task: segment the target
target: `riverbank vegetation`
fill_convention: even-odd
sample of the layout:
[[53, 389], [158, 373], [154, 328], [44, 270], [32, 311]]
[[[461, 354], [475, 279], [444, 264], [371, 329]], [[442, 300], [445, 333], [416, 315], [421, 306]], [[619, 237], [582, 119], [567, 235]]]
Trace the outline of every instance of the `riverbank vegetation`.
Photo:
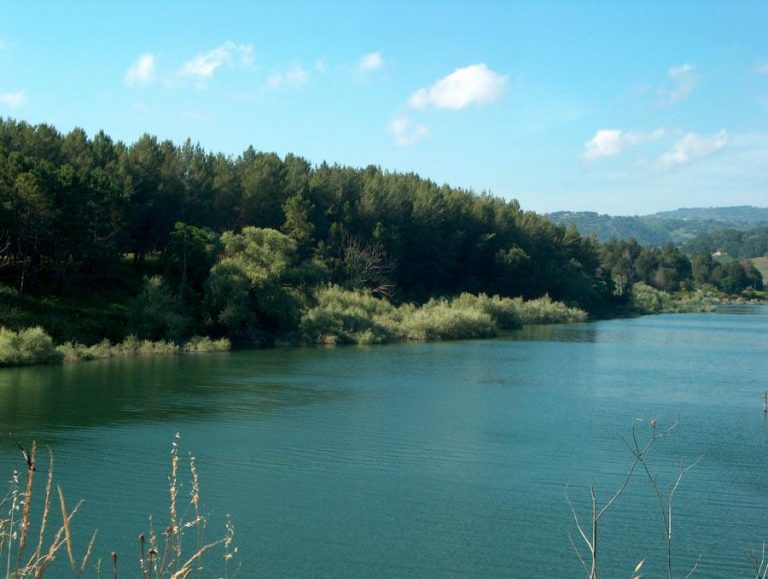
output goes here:
[[587, 312], [552, 301], [548, 296], [526, 302], [520, 298], [503, 298], [499, 296], [476, 295], [465, 293], [454, 299], [432, 299], [420, 307], [409, 304], [395, 306], [386, 300], [361, 291], [345, 290], [337, 286], [330, 286], [317, 293], [316, 304], [303, 314], [300, 325], [302, 340], [309, 343], [324, 344], [370, 344], [403, 341], [427, 341], [494, 337], [504, 330], [520, 329], [523, 324], [566, 323], [586, 320]]
[[[208, 152], [189, 141], [179, 145], [146, 134], [132, 145], [114, 141], [102, 131], [91, 137], [78, 128], [64, 135], [49, 125], [34, 125], [0, 118], [0, 326], [5, 327], [5, 364], [152, 353], [274, 345], [278, 343], [372, 343], [493, 336], [518, 324], [567, 321], [651, 311], [705, 286], [729, 295], [762, 290], [762, 276], [747, 260], [722, 263], [705, 254], [689, 257], [675, 247], [643, 248], [632, 240], [601, 243], [520, 207], [518, 202], [437, 184], [413, 174], [390, 173], [374, 166], [358, 169], [323, 163], [314, 167], [301, 157], [258, 152], [251, 147], [236, 157]], [[43, 334], [60, 346], [51, 352]]]

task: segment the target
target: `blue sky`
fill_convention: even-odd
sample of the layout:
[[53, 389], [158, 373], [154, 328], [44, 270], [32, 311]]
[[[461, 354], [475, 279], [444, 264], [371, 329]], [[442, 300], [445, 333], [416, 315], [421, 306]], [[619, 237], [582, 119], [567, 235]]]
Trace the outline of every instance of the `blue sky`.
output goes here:
[[298, 154], [310, 160], [417, 173], [432, 180], [518, 200], [524, 208], [538, 211], [591, 210], [616, 214], [642, 214], [685, 206], [768, 205], [768, 1], [436, 2], [100, 2], [34, 2], [4, 1], [0, 23], [0, 116], [52, 124], [64, 132], [80, 126], [91, 135], [99, 129], [130, 143], [146, 132], [181, 143], [187, 136], [207, 149], [236, 156], [250, 144], [259, 150]]

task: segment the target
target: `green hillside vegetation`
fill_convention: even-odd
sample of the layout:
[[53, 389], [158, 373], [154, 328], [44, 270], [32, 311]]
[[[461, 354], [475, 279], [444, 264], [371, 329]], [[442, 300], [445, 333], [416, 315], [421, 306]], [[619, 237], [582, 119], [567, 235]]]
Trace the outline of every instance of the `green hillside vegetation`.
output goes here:
[[664, 219], [677, 219], [699, 221], [712, 221], [724, 223], [758, 224], [763, 223], [768, 223], [768, 208], [764, 208], [749, 206], [728, 206], [730, 207], [688, 208], [683, 208], [675, 210], [655, 213], [653, 217]]
[[[129, 146], [100, 132], [90, 138], [79, 128], [63, 135], [52, 127], [0, 119], [0, 326], [4, 327], [5, 364], [165, 352], [174, 353], [291, 343], [355, 343], [488, 337], [522, 323], [580, 321], [586, 316], [638, 311], [630, 290], [637, 281], [672, 294], [692, 289], [697, 282], [690, 260], [676, 248], [643, 248], [635, 242], [600, 242], [520, 207], [517, 202], [437, 184], [413, 174], [388, 173], [374, 166], [358, 169], [323, 163], [315, 167], [300, 157], [247, 150], [235, 157], [208, 152], [189, 141], [179, 145], [146, 134]], [[720, 277], [737, 280], [718, 286], [731, 293], [762, 286], [762, 279], [739, 261], [743, 276], [734, 270]], [[41, 335], [50, 336], [54, 354]]]
[[729, 229], [722, 229], [706, 234], [701, 235], [687, 242], [682, 248], [689, 253], [723, 253], [735, 258], [747, 258], [764, 257], [768, 252], [768, 225], [745, 230]]
[[768, 279], [768, 257], [757, 257], [757, 258], [750, 259], [755, 268], [761, 273], [763, 280]]
[[556, 223], [575, 226], [582, 235], [595, 235], [599, 241], [606, 242], [612, 239], [624, 240], [634, 238], [643, 246], [659, 246], [670, 242], [676, 245], [692, 244], [696, 239], [727, 229], [738, 231], [744, 231], [768, 224], [768, 208], [746, 207], [725, 207], [721, 208], [705, 208], [683, 209], [643, 216], [615, 216], [600, 214], [593, 212], [558, 212], [547, 214]]

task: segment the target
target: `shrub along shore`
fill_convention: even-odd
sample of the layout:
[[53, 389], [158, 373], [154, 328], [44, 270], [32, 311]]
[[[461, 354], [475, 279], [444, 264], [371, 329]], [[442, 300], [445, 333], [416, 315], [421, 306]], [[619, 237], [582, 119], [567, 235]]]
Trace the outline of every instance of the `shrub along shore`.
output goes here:
[[[310, 305], [301, 313], [298, 329], [284, 334], [269, 342], [239, 343], [240, 348], [276, 343], [291, 346], [326, 345], [369, 345], [402, 342], [415, 342], [494, 338], [527, 325], [537, 325], [584, 322], [589, 318], [586, 311], [551, 299], [548, 295], [530, 300], [480, 294], [463, 293], [454, 298], [433, 298], [419, 306], [409, 303], [397, 305], [366, 290], [349, 290], [336, 285], [330, 285], [314, 291]], [[99, 359], [162, 355], [176, 355], [231, 351], [233, 342], [227, 337], [194, 336], [185, 340], [162, 339], [158, 340], [140, 339], [132, 335], [114, 343], [107, 339], [88, 345], [73, 340], [57, 344], [41, 325], [16, 331], [0, 326], [0, 367], [85, 361]], [[670, 294], [638, 281], [631, 289], [632, 299], [625, 311], [616, 311], [616, 315], [637, 315], [661, 313], [704, 312], [713, 311], [718, 305], [737, 302], [712, 289], [702, 289], [686, 294]]]
[[119, 357], [147, 356], [165, 354], [180, 354], [229, 351], [232, 345], [227, 338], [213, 339], [206, 337], [194, 337], [184, 343], [178, 344], [168, 341], [139, 340], [131, 335], [121, 342], [113, 344], [108, 339], [89, 346], [74, 342], [55, 345], [52, 337], [40, 326], [14, 331], [0, 326], [0, 367], [69, 362]]
[[687, 255], [674, 246], [642, 247], [634, 239], [603, 242], [520, 207], [518, 202], [436, 183], [414, 174], [391, 173], [374, 166], [351, 168], [248, 149], [236, 157], [210, 152], [189, 141], [179, 145], [146, 134], [133, 144], [116, 142], [103, 132], [90, 137], [80, 128], [63, 135], [53, 127], [0, 118], [0, 328], [0, 365], [291, 344], [373, 343], [491, 337], [518, 324], [582, 320], [585, 316], [614, 317], [693, 307], [702, 292], [766, 299], [762, 276], [750, 259], [717, 259], [707, 252]]
[[[432, 299], [420, 307], [410, 304], [396, 305], [361, 290], [346, 290], [337, 286], [328, 286], [315, 293], [315, 304], [302, 314], [298, 332], [285, 336], [281, 342], [296, 345], [379, 344], [409, 341], [429, 341], [494, 338], [504, 331], [518, 329], [524, 325], [581, 322], [587, 319], [586, 312], [552, 300], [547, 296], [531, 300], [464, 293], [453, 299]], [[106, 339], [90, 346], [71, 341], [56, 345], [50, 335], [40, 326], [15, 331], [0, 327], [0, 366], [9, 366], [69, 362], [107, 358], [229, 351], [233, 345], [228, 338], [194, 337], [182, 343], [165, 340], [141, 340], [131, 336], [115, 344]]]

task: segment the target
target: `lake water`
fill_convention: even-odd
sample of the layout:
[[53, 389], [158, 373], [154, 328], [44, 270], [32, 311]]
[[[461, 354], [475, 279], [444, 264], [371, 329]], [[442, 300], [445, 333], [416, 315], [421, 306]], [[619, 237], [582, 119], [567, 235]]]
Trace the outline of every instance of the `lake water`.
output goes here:
[[[565, 487], [582, 516], [589, 517], [589, 484], [593, 482], [602, 503], [625, 475], [632, 459], [624, 443], [637, 419], [657, 419], [661, 428], [679, 422], [677, 429], [657, 444], [649, 462], [663, 492], [674, 478], [680, 461], [702, 461], [687, 473], [674, 500], [674, 574], [683, 576], [701, 555], [698, 577], [753, 577], [748, 553], [768, 539], [768, 426], [761, 399], [768, 386], [768, 308], [755, 307], [716, 314], [665, 315], [573, 325], [531, 328], [499, 340], [326, 349], [294, 349], [111, 361], [0, 371], [0, 423], [22, 441], [34, 440], [55, 450], [57, 479], [71, 503], [86, 500], [78, 516], [78, 550], [85, 551], [85, 530], [99, 528], [96, 557], [108, 560], [111, 550], [119, 551], [125, 570], [137, 560], [136, 534], [147, 529], [150, 512], [161, 531], [167, 523], [168, 452], [175, 432], [181, 432], [182, 457], [190, 450], [197, 458], [210, 539], [221, 534], [228, 513], [235, 524], [240, 577], [583, 577], [567, 535], [575, 527], [564, 496]], [[599, 535], [603, 576], [629, 577], [636, 563], [645, 558], [648, 578], [666, 572], [663, 531], [650, 485], [639, 471], [605, 518]], [[0, 463], [6, 473], [25, 466], [10, 437], [0, 439]], [[212, 556], [205, 563], [217, 572], [224, 567]]]

